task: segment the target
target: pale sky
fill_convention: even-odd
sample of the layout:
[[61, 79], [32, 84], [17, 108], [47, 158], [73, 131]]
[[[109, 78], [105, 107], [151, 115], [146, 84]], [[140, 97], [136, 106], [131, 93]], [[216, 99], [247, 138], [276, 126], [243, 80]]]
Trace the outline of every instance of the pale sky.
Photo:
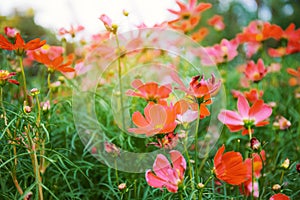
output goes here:
[[[142, 22], [149, 26], [172, 18], [175, 16], [166, 10], [169, 8], [177, 10], [179, 9], [174, 0], [0, 0], [0, 15], [4, 15], [7, 16], [13, 13], [14, 9], [16, 8], [21, 11], [25, 11], [29, 8], [33, 8], [35, 12], [35, 22], [40, 25], [55, 31], [62, 27], [68, 28], [71, 25], [84, 25], [86, 33], [91, 34], [96, 33], [104, 29], [102, 22], [98, 19], [101, 14], [106, 14], [113, 19], [113, 21], [125, 29], [129, 29], [128, 24], [134, 24], [138, 25]], [[122, 15], [123, 8], [129, 12], [129, 16], [126, 17]]]

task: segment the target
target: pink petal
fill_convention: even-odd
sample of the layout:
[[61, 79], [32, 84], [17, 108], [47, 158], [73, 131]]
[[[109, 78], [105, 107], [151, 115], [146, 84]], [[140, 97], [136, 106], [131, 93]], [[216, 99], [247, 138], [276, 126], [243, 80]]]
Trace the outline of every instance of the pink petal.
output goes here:
[[272, 113], [272, 107], [271, 109], [268, 105], [264, 104], [263, 100], [257, 100], [252, 106], [250, 109], [249, 113], [249, 117], [255, 119], [255, 123], [258, 123], [268, 118]]
[[168, 177], [169, 171], [167, 170], [172, 170], [171, 166], [168, 160], [164, 155], [160, 154], [158, 154], [155, 161], [153, 165], [153, 169], [156, 175], [162, 179], [167, 180], [169, 180], [169, 175]]
[[241, 114], [242, 118], [248, 118], [249, 114], [249, 111], [250, 107], [248, 103], [248, 102], [244, 96], [240, 95], [238, 98], [237, 106], [238, 108], [238, 112]]
[[150, 171], [152, 170], [147, 170], [145, 175], [147, 183], [151, 186], [157, 188], [161, 188], [165, 185], [166, 181], [167, 180], [164, 180], [161, 178], [155, 175]]
[[155, 105], [150, 108], [149, 113], [150, 123], [153, 127], [162, 129], [165, 125], [166, 123], [167, 115], [166, 111], [163, 106], [159, 105]]
[[173, 167], [175, 170], [179, 170], [180, 174], [179, 173], [179, 177], [182, 181], [183, 177], [186, 167], [186, 162], [184, 158], [180, 152], [175, 150], [171, 150], [173, 151], [170, 151], [170, 154], [172, 162]]
[[239, 114], [233, 111], [227, 110], [223, 110], [225, 111], [220, 111], [222, 112], [218, 115], [218, 119], [223, 123], [227, 125], [243, 125], [243, 120]]
[[131, 83], [131, 84], [133, 88], [137, 89], [143, 85], [143, 82], [141, 80], [137, 79], [135, 80]]

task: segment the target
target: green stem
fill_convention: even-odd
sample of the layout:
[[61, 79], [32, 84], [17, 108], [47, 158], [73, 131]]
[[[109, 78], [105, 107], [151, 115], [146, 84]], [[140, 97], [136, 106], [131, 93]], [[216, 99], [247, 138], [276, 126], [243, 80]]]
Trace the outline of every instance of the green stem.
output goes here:
[[263, 195], [265, 189], [264, 184], [264, 172], [265, 164], [260, 152], [259, 151], [259, 155], [262, 163], [262, 169], [261, 176], [260, 181], [261, 179], [260, 183], [260, 187], [263, 189], [259, 190], [263, 192], [260, 192], [260, 200]]
[[114, 160], [115, 169], [115, 173], [117, 185], [119, 185], [119, 182], [118, 171], [116, 157]]
[[[192, 192], [194, 189], [193, 176], [191, 162], [190, 163], [190, 158], [186, 145], [187, 141], [185, 143], [184, 141], [183, 147], [184, 145], [184, 150], [186, 153], [188, 168], [189, 176], [191, 184]], [[187, 140], [188, 136], [187, 134], [185, 138]]]
[[281, 176], [280, 179], [280, 184], [282, 184], [285, 171], [286, 170], [282, 170]]
[[195, 137], [195, 144], [194, 142], [195, 148], [195, 159], [194, 157], [195, 161], [195, 178], [197, 182], [199, 182], [198, 163], [198, 137], [199, 137], [198, 135], [200, 119], [200, 107], [201, 103], [199, 106], [198, 112], [198, 116], [196, 124]]
[[212, 174], [206, 181], [204, 184], [203, 188], [201, 188], [201, 190], [199, 194], [199, 198], [197, 199], [202, 200], [202, 196], [205, 188], [210, 181], [211, 181], [214, 176]]
[[27, 93], [26, 78], [23, 65], [23, 57], [21, 56], [19, 56], [19, 62], [21, 70], [23, 82], [23, 91], [25, 96], [25, 100], [28, 102], [29, 102], [28, 99]]
[[115, 34], [116, 40], [116, 41], [118, 49], [118, 79], [120, 90], [119, 89], [120, 95], [121, 110], [122, 124], [122, 129], [126, 128], [125, 127], [125, 124], [124, 109], [123, 94], [122, 81], [121, 77], [122, 79], [122, 73], [120, 53], [120, 46], [118, 37], [117, 33]]
[[[251, 154], [251, 166], [252, 170], [251, 170], [252, 186], [251, 195], [251, 199], [254, 199], [254, 159], [252, 155], [252, 152], [250, 152]], [[252, 127], [248, 126], [249, 140], [250, 143], [252, 138], [252, 133], [251, 128]]]
[[[6, 110], [3, 103], [3, 87], [0, 87], [0, 100], [1, 108], [3, 112], [4, 123], [6, 127], [8, 126], [6, 111]], [[7, 129], [7, 133], [10, 139], [12, 139], [12, 134], [11, 134], [9, 129], [7, 128], [6, 131]]]

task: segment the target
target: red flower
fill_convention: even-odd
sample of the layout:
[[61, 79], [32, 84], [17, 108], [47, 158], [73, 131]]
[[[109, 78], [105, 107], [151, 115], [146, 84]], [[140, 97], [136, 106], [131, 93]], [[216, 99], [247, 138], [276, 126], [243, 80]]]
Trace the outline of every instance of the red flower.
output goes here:
[[39, 48], [45, 44], [47, 42], [44, 40], [42, 41], [38, 38], [30, 41], [26, 43], [24, 41], [19, 33], [16, 34], [16, 39], [14, 44], [10, 43], [3, 35], [0, 35], [0, 48], [7, 50], [14, 50], [19, 55], [23, 55], [25, 51], [30, 50], [34, 50]]
[[170, 93], [172, 92], [172, 86], [169, 84], [160, 86], [155, 82], [149, 82], [144, 84], [141, 80], [137, 79], [130, 84], [138, 91], [135, 91], [129, 90], [125, 93], [129, 96], [134, 96], [143, 98], [149, 101], [157, 102], [162, 99], [168, 98]]
[[257, 82], [261, 80], [267, 74], [268, 70], [269, 69], [265, 68], [264, 64], [262, 59], [259, 59], [256, 65], [254, 62], [255, 61], [252, 61], [248, 62], [245, 70], [244, 73], [247, 79], [248, 79], [254, 82]]
[[63, 56], [58, 56], [52, 59], [50, 59], [48, 54], [40, 53], [33, 52], [33, 56], [37, 62], [39, 62], [43, 64], [47, 67], [49, 72], [59, 71], [62, 72], [72, 72], [76, 71], [73, 69], [75, 68], [69, 67], [71, 65], [72, 61], [70, 60], [67, 62], [63, 64], [64, 60]]
[[0, 87], [4, 86], [7, 83], [5, 82], [9, 82], [13, 84], [19, 85], [19, 82], [16, 80], [10, 78], [16, 75], [16, 73], [15, 72], [11, 72], [11, 73], [6, 70], [0, 70]]
[[287, 196], [281, 193], [277, 193], [279, 194], [274, 194], [276, 195], [271, 196], [269, 200], [289, 200], [291, 199]]
[[231, 151], [223, 154], [225, 147], [223, 144], [222, 146], [217, 152], [214, 158], [214, 170], [215, 174], [218, 179], [226, 182], [229, 184], [234, 185], [238, 185], [246, 181], [249, 177], [247, 166], [243, 161], [242, 155], [238, 152]]
[[199, 3], [197, 6], [197, 0], [189, 0], [188, 4], [187, 5], [183, 3], [178, 0], [176, 0], [176, 2], [180, 8], [180, 10], [178, 11], [168, 9], [170, 12], [178, 16], [178, 18], [174, 20], [168, 22], [169, 26], [177, 30], [182, 30], [183, 32], [187, 32], [191, 30], [199, 23], [201, 16], [201, 12], [202, 12], [212, 7], [213, 6], [209, 3]]

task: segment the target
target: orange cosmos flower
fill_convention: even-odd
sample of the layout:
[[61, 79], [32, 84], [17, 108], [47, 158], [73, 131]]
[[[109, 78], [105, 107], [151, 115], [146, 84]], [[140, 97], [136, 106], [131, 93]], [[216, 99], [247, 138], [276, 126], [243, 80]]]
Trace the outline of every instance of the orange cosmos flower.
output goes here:
[[169, 97], [169, 95], [172, 91], [172, 86], [169, 84], [164, 85], [160, 86], [155, 82], [149, 82], [144, 84], [141, 80], [137, 79], [131, 83], [132, 87], [139, 91], [128, 90], [126, 93], [128, 96], [132, 96], [139, 97], [146, 99], [148, 101], [158, 102], [160, 99], [164, 99]]
[[191, 30], [199, 23], [201, 16], [201, 12], [202, 12], [212, 7], [213, 6], [209, 3], [199, 3], [197, 6], [197, 0], [189, 0], [188, 4], [187, 5], [177, 0], [176, 2], [180, 8], [180, 10], [178, 11], [168, 9], [169, 11], [170, 12], [178, 16], [178, 18], [172, 21], [168, 22], [169, 26], [177, 30], [182, 30], [183, 32], [187, 32]]
[[223, 144], [222, 146], [217, 152], [214, 158], [214, 171], [217, 178], [228, 183], [229, 184], [234, 185], [238, 185], [246, 181], [249, 177], [248, 169], [246, 163], [243, 162], [243, 160], [242, 155], [238, 152], [231, 151], [223, 154], [225, 147]]
[[37, 62], [39, 62], [43, 64], [47, 67], [49, 72], [59, 71], [62, 72], [73, 72], [76, 70], [73, 68], [68, 66], [70, 66], [72, 62], [70, 59], [69, 61], [63, 64], [64, 60], [62, 56], [58, 56], [52, 59], [49, 58], [48, 54], [38, 53], [34, 52], [33, 55], [33, 56]]
[[6, 70], [0, 70], [0, 87], [4, 86], [7, 83], [5, 82], [9, 82], [13, 84], [19, 85], [19, 82], [16, 80], [10, 78], [16, 75], [16, 73], [15, 72], [11, 72], [11, 73]]
[[169, 133], [173, 131], [176, 127], [177, 126], [176, 117], [176, 112], [174, 107], [172, 106], [167, 106], [165, 102], [160, 102], [165, 104], [164, 105], [158, 104], [154, 104], [153, 102], [149, 102], [147, 106], [145, 107], [144, 112], [145, 117], [139, 112], [138, 111], [134, 113], [133, 113], [132, 117], [133, 123], [138, 127], [136, 128], [129, 128], [128, 131], [133, 133], [140, 134], [146, 134], [147, 136], [151, 136], [156, 134], [165, 133]]
[[45, 44], [46, 42], [46, 40], [41, 41], [39, 38], [37, 38], [26, 43], [22, 38], [20, 34], [18, 32], [16, 35], [16, 39], [14, 44], [10, 43], [3, 35], [0, 35], [0, 48], [7, 50], [14, 50], [17, 54], [18, 55], [22, 55], [28, 50], [34, 50], [39, 48]]
[[292, 68], [287, 68], [287, 72], [293, 76], [295, 77], [290, 78], [289, 83], [291, 86], [295, 86], [299, 84], [300, 84], [300, 67], [298, 67], [297, 70], [296, 70]]

